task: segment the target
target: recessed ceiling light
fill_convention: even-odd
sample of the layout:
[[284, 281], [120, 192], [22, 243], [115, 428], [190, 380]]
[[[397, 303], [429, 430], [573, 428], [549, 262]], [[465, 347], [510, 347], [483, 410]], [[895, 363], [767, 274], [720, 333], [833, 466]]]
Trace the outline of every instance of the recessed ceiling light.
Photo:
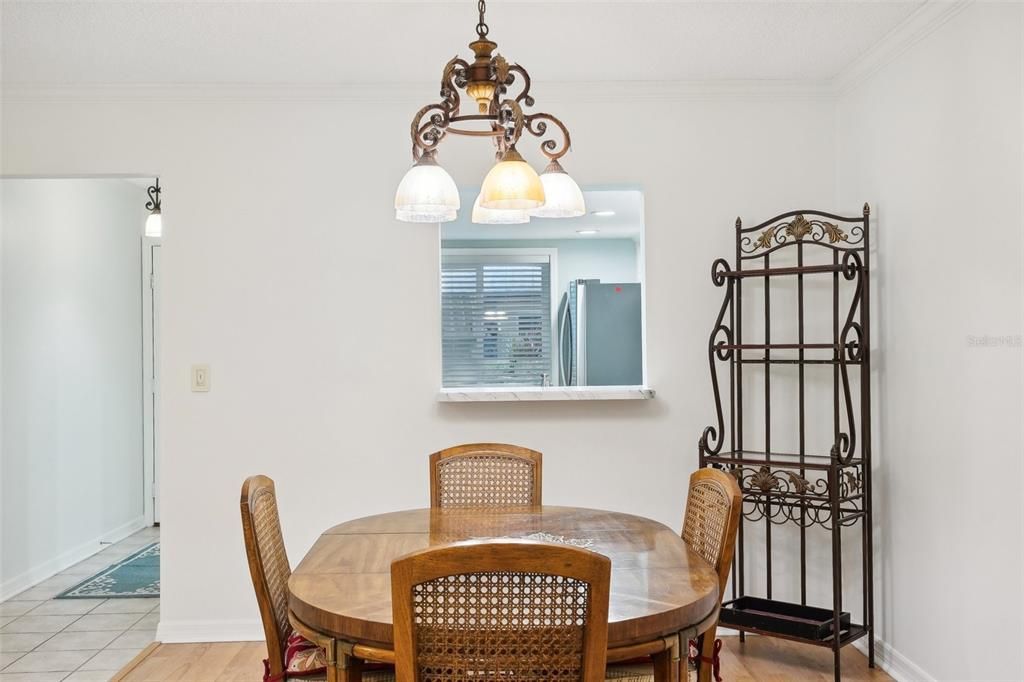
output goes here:
[[597, 211], [592, 211], [592, 215], [600, 217], [608, 217], [616, 215], [615, 211], [611, 210], [601, 210]]
[[576, 230], [577, 234], [584, 235], [593, 235], [599, 233], [600, 230], [592, 228], [588, 229], [584, 229]]

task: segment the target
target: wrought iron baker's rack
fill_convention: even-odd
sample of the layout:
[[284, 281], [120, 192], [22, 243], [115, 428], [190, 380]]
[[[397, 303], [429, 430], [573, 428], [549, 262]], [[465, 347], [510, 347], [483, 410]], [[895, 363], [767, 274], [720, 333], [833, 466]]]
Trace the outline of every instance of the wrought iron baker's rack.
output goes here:
[[[866, 636], [870, 666], [874, 667], [871, 453], [869, 207], [866, 203], [861, 216], [847, 217], [811, 210], [787, 212], [753, 227], [743, 227], [740, 218], [735, 223], [735, 266], [721, 258], [712, 263], [712, 284], [725, 289], [724, 298], [707, 346], [717, 422], [705, 429], [699, 441], [700, 464], [732, 472], [742, 488], [744, 503], [733, 573], [732, 596], [721, 610], [721, 626], [774, 636], [830, 648], [834, 653], [835, 680], [840, 680], [840, 648]], [[800, 599], [786, 602], [773, 597], [772, 527], [791, 523], [799, 528]], [[808, 605], [808, 530], [821, 526], [831, 535], [831, 604]], [[772, 374], [786, 370], [795, 382], [797, 433], [785, 433], [796, 452], [773, 451]], [[862, 623], [853, 623], [843, 608], [843, 529], [859, 524], [861, 532]], [[763, 535], [765, 582], [763, 596], [754, 596], [748, 586], [748, 567], [761, 556], [750, 547], [754, 529]], [[807, 426], [818, 426], [822, 403], [829, 407], [832, 426], [830, 441], [815, 452]], [[772, 317], [773, 284], [776, 295], [795, 296], [795, 324]], [[757, 344], [745, 341], [743, 323], [763, 316], [763, 336]], [[761, 422], [763, 449], [748, 449], [751, 438], [744, 428], [755, 419]], [[830, 307], [806, 305], [810, 286], [819, 294], [830, 285]], [[821, 327], [829, 320], [831, 339], [807, 338], [807, 326]], [[808, 386], [808, 373], [831, 368], [831, 378]], [[763, 403], [763, 412], [743, 413], [755, 400]], [[751, 383], [756, 389], [743, 394]]]

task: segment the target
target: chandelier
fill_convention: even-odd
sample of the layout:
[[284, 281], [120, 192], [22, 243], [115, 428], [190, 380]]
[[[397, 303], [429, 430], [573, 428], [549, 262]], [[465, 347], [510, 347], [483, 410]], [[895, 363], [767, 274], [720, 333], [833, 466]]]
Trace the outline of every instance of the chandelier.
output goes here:
[[[437, 223], [455, 220], [460, 204], [458, 189], [452, 177], [437, 163], [437, 148], [448, 134], [491, 138], [495, 147], [495, 164], [486, 175], [472, 211], [473, 223], [498, 224], [526, 223], [533, 217], [557, 218], [582, 216], [586, 211], [580, 186], [565, 172], [559, 160], [570, 150], [570, 136], [567, 128], [559, 119], [548, 113], [524, 113], [523, 107], [533, 108], [535, 102], [530, 93], [531, 79], [524, 67], [509, 63], [495, 51], [497, 44], [488, 39], [489, 27], [485, 22], [486, 0], [478, 0], [477, 39], [469, 44], [475, 56], [472, 64], [457, 56], [447, 63], [442, 76], [439, 102], [427, 105], [418, 111], [411, 124], [413, 165], [400, 182], [395, 199], [396, 219], [407, 222]], [[539, 176], [517, 151], [516, 146], [524, 131], [538, 138], [545, 138], [550, 125], [560, 138], [549, 136], [541, 141], [540, 149], [550, 162]], [[462, 114], [460, 90], [477, 104], [477, 114]], [[509, 93], [513, 85], [518, 92]]]

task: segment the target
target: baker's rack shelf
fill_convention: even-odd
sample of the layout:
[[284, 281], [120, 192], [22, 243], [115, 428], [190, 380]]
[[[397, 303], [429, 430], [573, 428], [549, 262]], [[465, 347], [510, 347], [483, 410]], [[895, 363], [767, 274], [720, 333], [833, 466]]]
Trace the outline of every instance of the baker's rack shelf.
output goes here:
[[[844, 216], [813, 210], [791, 211], [746, 229], [736, 220], [734, 263], [718, 258], [711, 267], [712, 283], [724, 289], [723, 301], [707, 344], [716, 421], [704, 430], [698, 445], [701, 464], [732, 472], [743, 491], [743, 509], [733, 573], [732, 597], [721, 608], [720, 623], [728, 628], [787, 639], [833, 649], [835, 681], [840, 681], [840, 648], [867, 636], [869, 664], [874, 666], [871, 488], [871, 459], [869, 207], [865, 203], [861, 216]], [[800, 596], [788, 602], [773, 595], [772, 529], [795, 524], [799, 533]], [[831, 604], [819, 607], [808, 603], [808, 547], [813, 527], [824, 529], [831, 537]], [[860, 527], [862, 623], [854, 623], [843, 607], [843, 529]], [[772, 432], [773, 373], [795, 373], [796, 398], [784, 406], [796, 414], [797, 429], [784, 434], [796, 451], [776, 451], [771, 442], [784, 440]], [[820, 394], [808, 398], [808, 378], [812, 370], [818, 379], [830, 373], [828, 409], [822, 415]], [[776, 295], [795, 297], [795, 315], [783, 324], [772, 315], [773, 287]], [[755, 597], [748, 580], [749, 567], [763, 553], [765, 584]], [[831, 421], [831, 438], [822, 443], [813, 428], [824, 418]], [[829, 306], [807, 303], [812, 286], [815, 292], [830, 290]], [[756, 319], [760, 336], [746, 341], [744, 325]], [[759, 449], [750, 448], [752, 416], [758, 420]], [[815, 338], [826, 318], [831, 338]], [[761, 546], [756, 553], [752, 544], [754, 535]], [[755, 398], [761, 401], [760, 409], [751, 409]], [[822, 391], [821, 380], [811, 386]]]

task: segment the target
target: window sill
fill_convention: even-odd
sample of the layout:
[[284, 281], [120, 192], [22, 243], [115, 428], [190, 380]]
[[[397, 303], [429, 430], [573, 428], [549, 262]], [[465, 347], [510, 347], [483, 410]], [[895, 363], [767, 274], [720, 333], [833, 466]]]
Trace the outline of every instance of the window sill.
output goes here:
[[477, 387], [442, 388], [437, 395], [438, 402], [495, 402], [540, 401], [619, 400], [647, 400], [655, 397], [655, 390], [645, 386], [633, 386], [573, 387], [523, 387], [497, 388]]

